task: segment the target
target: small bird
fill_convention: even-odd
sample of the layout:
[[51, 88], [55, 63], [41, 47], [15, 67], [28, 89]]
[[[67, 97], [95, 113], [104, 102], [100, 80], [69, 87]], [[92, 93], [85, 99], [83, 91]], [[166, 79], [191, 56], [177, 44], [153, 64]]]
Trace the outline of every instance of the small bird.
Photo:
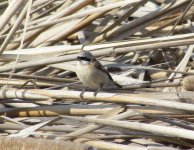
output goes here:
[[86, 89], [89, 87], [97, 89], [97, 91], [93, 93], [95, 97], [100, 90], [101, 92], [102, 87], [110, 85], [114, 85], [120, 88], [122, 88], [122, 86], [115, 82], [113, 80], [110, 74], [109, 73], [101, 64], [90, 52], [86, 51], [82, 51], [78, 54], [77, 59], [77, 64], [76, 73], [81, 82], [87, 87], [85, 88], [84, 88], [80, 94], [80, 97], [83, 98], [83, 95]]

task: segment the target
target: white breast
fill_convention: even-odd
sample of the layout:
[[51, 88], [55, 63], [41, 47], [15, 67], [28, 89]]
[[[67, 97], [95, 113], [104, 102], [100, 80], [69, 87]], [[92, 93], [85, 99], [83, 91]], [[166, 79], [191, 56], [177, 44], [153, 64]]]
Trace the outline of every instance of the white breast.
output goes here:
[[102, 85], [103, 86], [108, 85], [110, 82], [110, 80], [107, 74], [95, 68], [94, 67], [94, 66], [90, 64], [86, 64], [84, 65], [79, 62], [78, 62], [77, 66], [77, 70], [76, 73], [81, 82], [86, 86], [92, 87], [94, 88], [98, 88]]

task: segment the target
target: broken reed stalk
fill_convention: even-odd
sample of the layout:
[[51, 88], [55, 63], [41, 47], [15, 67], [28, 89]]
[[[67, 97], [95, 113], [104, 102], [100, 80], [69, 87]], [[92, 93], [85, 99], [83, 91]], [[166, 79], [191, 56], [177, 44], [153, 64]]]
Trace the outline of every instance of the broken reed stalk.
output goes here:
[[[59, 139], [62, 140], [66, 140], [73, 139], [77, 137], [93, 131], [98, 129], [104, 126], [94, 124], [93, 125], [89, 125], [85, 127], [83, 127], [73, 132], [66, 135], [65, 136], [65, 137]], [[112, 116], [108, 115], [105, 114], [107, 114], [112, 111], [107, 112], [104, 114], [96, 118], [109, 119], [107, 118], [112, 119], [119, 120], [126, 119], [126, 118], [138, 115], [140, 114], [134, 111], [129, 110], [129, 111], [119, 114], [115, 115], [116, 116], [110, 115]]]
[[[45, 21], [47, 22], [51, 22], [49, 21], [62, 17], [60, 16], [65, 16], [69, 14], [70, 13], [74, 13], [80, 9], [94, 2], [94, 0], [86, 0], [78, 2], [78, 4], [74, 4], [71, 8], [66, 9], [60, 13], [55, 15], [47, 20]], [[30, 32], [27, 32], [26, 37], [25, 35], [25, 40], [24, 40], [25, 42], [30, 41], [33, 39], [34, 39], [34, 37], [38, 35], [46, 29], [49, 29], [47, 28], [52, 27], [50, 26], [52, 25], [48, 26], [45, 28], [39, 28]], [[18, 43], [14, 43], [11, 47], [11, 49], [16, 48], [20, 45]]]
[[7, 8], [1, 17], [0, 20], [1, 18], [0, 26], [0, 30], [1, 32], [4, 27], [8, 22], [14, 14], [18, 9], [21, 5], [22, 7], [23, 0], [19, 0], [15, 1], [12, 1], [10, 5], [9, 4]]
[[3, 109], [5, 110], [0, 111], [1, 114], [5, 114], [6, 112], [6, 116], [15, 117], [33, 117], [48, 116], [67, 115], [100, 115], [109, 111], [115, 107], [97, 107], [99, 106], [93, 107], [85, 107], [81, 105], [80, 106], [68, 105], [62, 106], [64, 105], [58, 105], [56, 106], [42, 106], [29, 108], [13, 109], [9, 110]]
[[[112, 109], [117, 106], [99, 106], [95, 105], [89, 106], [77, 105], [69, 104], [69, 105], [62, 106], [64, 105], [50, 106], [45, 106], [27, 107], [27, 108], [23, 106], [22, 108], [12, 108], [14, 109], [5, 108], [0, 111], [0, 114], [6, 114], [6, 116], [13, 117], [36, 117], [45, 116], [45, 117], [61, 115], [101, 115]], [[130, 107], [126, 107], [128, 111], [133, 110], [135, 110], [142, 113], [155, 114], [160, 115], [173, 116], [181, 118], [182, 116], [181, 114], [184, 114], [184, 111], [155, 106], [151, 106], [147, 107], [141, 106], [132, 107], [128, 106]], [[3, 104], [5, 103], [7, 104], [10, 102], [7, 100], [5, 100], [0, 103]], [[185, 115], [183, 117], [191, 117], [193, 116], [192, 112], [191, 114]], [[30, 101], [28, 100], [27, 101], [23, 101], [20, 103], [26, 103]], [[34, 102], [39, 102], [37, 101], [31, 101]], [[174, 98], [173, 96], [172, 94], [172, 98]], [[19, 101], [16, 102], [19, 103]], [[14, 102], [16, 101], [11, 101]]]
[[141, 123], [137, 122], [125, 121], [118, 121], [110, 119], [102, 119], [81, 117], [63, 116], [64, 118], [68, 119], [72, 119], [80, 121], [88, 122], [93, 123], [99, 123], [99, 124], [111, 126], [116, 127], [123, 128], [131, 130], [131, 129], [134, 130], [142, 131], [152, 133], [156, 133], [169, 136], [172, 137], [177, 137], [182, 138], [189, 139], [193, 140], [194, 138], [194, 131], [185, 129], [164, 126], [151, 124]]
[[141, 1], [135, 5], [131, 8], [123, 15], [112, 24], [108, 27], [106, 28], [104, 28], [106, 29], [102, 31], [102, 33], [106, 33], [107, 31], [111, 30], [117, 26], [121, 24], [121, 22], [128, 18], [131, 14], [135, 12], [139, 7], [144, 5], [144, 4], [148, 2], [145, 0], [146, 1]]
[[[130, 4], [132, 5], [138, 2], [143, 1], [141, 0], [133, 0], [133, 2], [130, 1], [118, 2], [104, 6], [96, 8], [90, 10], [86, 10], [82, 12], [79, 12], [79, 13], [64, 17], [64, 18], [57, 19], [57, 18], [54, 20], [48, 21], [50, 22], [43, 23], [39, 25], [33, 27], [29, 27], [29, 30], [36, 29], [44, 27], [48, 27], [56, 24], [59, 23], [75, 19], [77, 19], [88, 16], [88, 15], [92, 15], [92, 14], [101, 12], [106, 11], [108, 11], [112, 9], [120, 7], [124, 5], [128, 5]], [[87, 1], [89, 0], [85, 0]], [[94, 0], [90, 0], [92, 1]]]
[[168, 36], [173, 32], [173, 31], [178, 24], [185, 16], [192, 6], [194, 1], [192, 0], [188, 5], [180, 17], [174, 25], [172, 29], [165, 35]]
[[[124, 86], [123, 87], [121, 90], [124, 89], [132, 89], [147, 88], [154, 88], [169, 87], [177, 87], [183, 84], [180, 82], [173, 82], [171, 83], [150, 83], [136, 84], [135, 86], [135, 84]], [[109, 90], [108, 87], [107, 89]]]
[[[67, 132], [67, 133], [76, 131], [78, 128], [67, 125], [56, 125], [52, 126], [45, 126], [37, 130], [40, 131], [46, 131], [61, 132]], [[23, 125], [11, 124], [5, 123], [7, 124], [0, 124], [0, 129], [5, 130], [20, 130], [30, 127], [30, 125]], [[113, 135], [117, 134], [115, 135], [119, 134], [123, 134], [119, 131], [107, 130], [95, 130], [97, 131], [92, 131], [96, 134], [115, 134]]]
[[[53, 82], [61, 82], [65, 83], [66, 82], [68, 83], [77, 82], [77, 80], [66, 78], [62, 78], [48, 77], [42, 76], [30, 75], [26, 75], [14, 73], [12, 75], [13, 78], [24, 79], [33, 79], [37, 81], [50, 82], [48, 81]], [[9, 73], [2, 73], [1, 75], [0, 73], [0, 77], [9, 77]]]
[[[95, 97], [93, 96], [93, 92], [85, 92], [84, 95], [84, 100], [90, 102], [99, 101], [103, 102], [107, 102], [129, 104], [139, 104], [148, 105], [161, 106], [169, 108], [178, 109], [188, 111], [194, 111], [194, 104], [185, 103], [179, 102], [174, 102], [172, 101], [146, 98], [124, 94], [114, 93], [100, 93]], [[15, 97], [24, 98], [31, 98], [32, 100], [32, 96], [36, 97], [37, 98], [41, 98], [44, 100], [49, 98], [66, 99], [76, 99], [80, 102], [80, 91], [69, 91], [63, 90], [65, 91], [53, 90], [43, 90], [37, 89], [39, 90], [33, 89], [28, 89], [30, 90], [24, 89], [19, 89], [21, 90], [15, 89], [7, 89], [5, 90], [0, 90], [0, 97], [3, 98], [7, 98], [8, 96], [11, 98]]]
[[0, 98], [3, 99], [13, 99], [17, 98], [24, 99], [41, 100], [48, 100], [49, 98], [49, 97], [37, 94], [27, 93], [24, 91], [26, 90], [22, 91], [21, 91], [17, 89], [12, 90], [8, 89], [2, 89], [0, 92]]
[[93, 21], [107, 13], [107, 11], [103, 12], [102, 12], [94, 14], [91, 15], [82, 20], [71, 28], [66, 30], [61, 33], [60, 33], [57, 35], [48, 40], [48, 42], [42, 45], [47, 46], [54, 45], [54, 44], [59, 42], [60, 40], [65, 39], [69, 36], [75, 33], [84, 28], [93, 22]]
[[[126, 26], [121, 27], [116, 30], [112, 30], [102, 34], [97, 37], [96, 38], [93, 42], [93, 43], [97, 43], [103, 40], [108, 39], [114, 36], [115, 35], [117, 35], [121, 36], [121, 34], [126, 34], [122, 32], [128, 31], [127, 32], [131, 29], [134, 30], [134, 28], [136, 28], [141, 25], [147, 23], [145, 24], [149, 23], [149, 21], [153, 22], [154, 19], [158, 20], [163, 16], [167, 14], [165, 13], [170, 13], [172, 11], [176, 11], [178, 6], [178, 8], [179, 8], [188, 3], [188, 1], [185, 1], [181, 0], [176, 3], [172, 5], [174, 6], [168, 7], [172, 4], [170, 4], [161, 9], [148, 14], [143, 17], [141, 17], [131, 22]], [[136, 32], [135, 30], [133, 33], [130, 34], [132, 34]], [[139, 28], [138, 29], [139, 31]]]
[[[159, 33], [157, 32], [164, 30], [162, 29], [167, 30], [167, 32], [171, 30], [173, 27], [174, 26], [169, 26], [172, 24], [178, 21], [180, 17], [178, 15], [177, 17], [167, 22], [166, 22], [155, 29], [150, 31], [142, 36], [144, 37], [148, 37], [152, 35]], [[185, 26], [184, 27], [182, 26], [176, 26], [174, 30], [175, 31], [180, 31], [186, 28], [190, 28]], [[194, 12], [189, 12], [184, 16], [187, 17], [194, 14], [192, 13]]]
[[28, 8], [29, 2], [27, 3], [26, 4], [22, 11], [18, 17], [16, 21], [10, 31], [5, 39], [2, 44], [0, 48], [0, 55], [1, 55], [9, 43], [13, 37], [15, 33], [20, 26], [20, 25], [22, 22], [24, 18]]
[[28, 137], [34, 133], [34, 132], [43, 127], [50, 124], [55, 122], [59, 120], [60, 120], [62, 119], [58, 116], [56, 117], [55, 117], [47, 121], [42, 122], [35, 125], [33, 125], [22, 130], [18, 132], [10, 134], [9, 137], [20, 137], [24, 138]]
[[[159, 48], [172, 47], [177, 46], [181, 46], [190, 44], [194, 44], [194, 40], [192, 39], [187, 40], [186, 38], [186, 40], [176, 41], [166, 42], [162, 42], [155, 44], [150, 44], [137, 46], [133, 46], [124, 48], [120, 48], [114, 49], [114, 50], [110, 48], [111, 49], [106, 49], [106, 52], [103, 48], [103, 50], [97, 50], [99, 51], [92, 53], [96, 56], [108, 55], [109, 56], [111, 54], [124, 54], [129, 52], [140, 51], [144, 51], [150, 49], [154, 50], [153, 49], [157, 50]], [[21, 69], [23, 69], [31, 67], [46, 65], [51, 64], [63, 62], [68, 61], [75, 60], [77, 56], [77, 54], [71, 54], [73, 55], [55, 57], [53, 58], [48, 58], [40, 60], [34, 61], [30, 61], [18, 63], [16, 67], [15, 68], [16, 70]], [[5, 65], [0, 68], [0, 72], [12, 71], [13, 65]], [[167, 44], [169, 45], [166, 45]]]

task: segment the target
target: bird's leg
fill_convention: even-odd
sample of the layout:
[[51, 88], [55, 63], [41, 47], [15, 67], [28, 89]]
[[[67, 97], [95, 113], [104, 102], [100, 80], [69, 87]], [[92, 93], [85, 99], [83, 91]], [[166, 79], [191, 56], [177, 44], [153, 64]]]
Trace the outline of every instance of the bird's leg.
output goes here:
[[83, 88], [81, 93], [80, 94], [80, 98], [83, 99], [84, 92], [85, 92], [88, 87], [84, 87], [86, 88]]
[[94, 92], [94, 97], [96, 97], [97, 93], [101, 91], [102, 89], [102, 84], [101, 84], [99, 89], [96, 89], [98, 90]]

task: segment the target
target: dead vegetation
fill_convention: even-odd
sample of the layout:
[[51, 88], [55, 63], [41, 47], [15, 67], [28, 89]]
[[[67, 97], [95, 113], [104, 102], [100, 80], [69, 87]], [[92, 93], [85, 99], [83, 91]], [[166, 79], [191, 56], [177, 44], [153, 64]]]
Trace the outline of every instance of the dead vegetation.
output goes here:
[[[194, 29], [193, 24], [194, 0], [133, 0], [129, 1], [115, 0], [13, 0], [2, 0], [0, 4], [0, 90], [0, 110], [1, 116], [0, 131], [0, 150], [4, 147], [14, 147], [26, 149], [77, 149], [135, 150], [147, 149], [162, 150], [189, 149], [194, 148], [194, 92], [193, 52], [194, 44]], [[79, 95], [83, 87], [75, 74], [77, 53], [82, 50], [91, 51], [111, 74], [114, 80], [123, 86], [123, 88], [107, 87], [94, 98], [93, 89], [89, 89], [84, 94], [84, 99], [80, 99]]]

